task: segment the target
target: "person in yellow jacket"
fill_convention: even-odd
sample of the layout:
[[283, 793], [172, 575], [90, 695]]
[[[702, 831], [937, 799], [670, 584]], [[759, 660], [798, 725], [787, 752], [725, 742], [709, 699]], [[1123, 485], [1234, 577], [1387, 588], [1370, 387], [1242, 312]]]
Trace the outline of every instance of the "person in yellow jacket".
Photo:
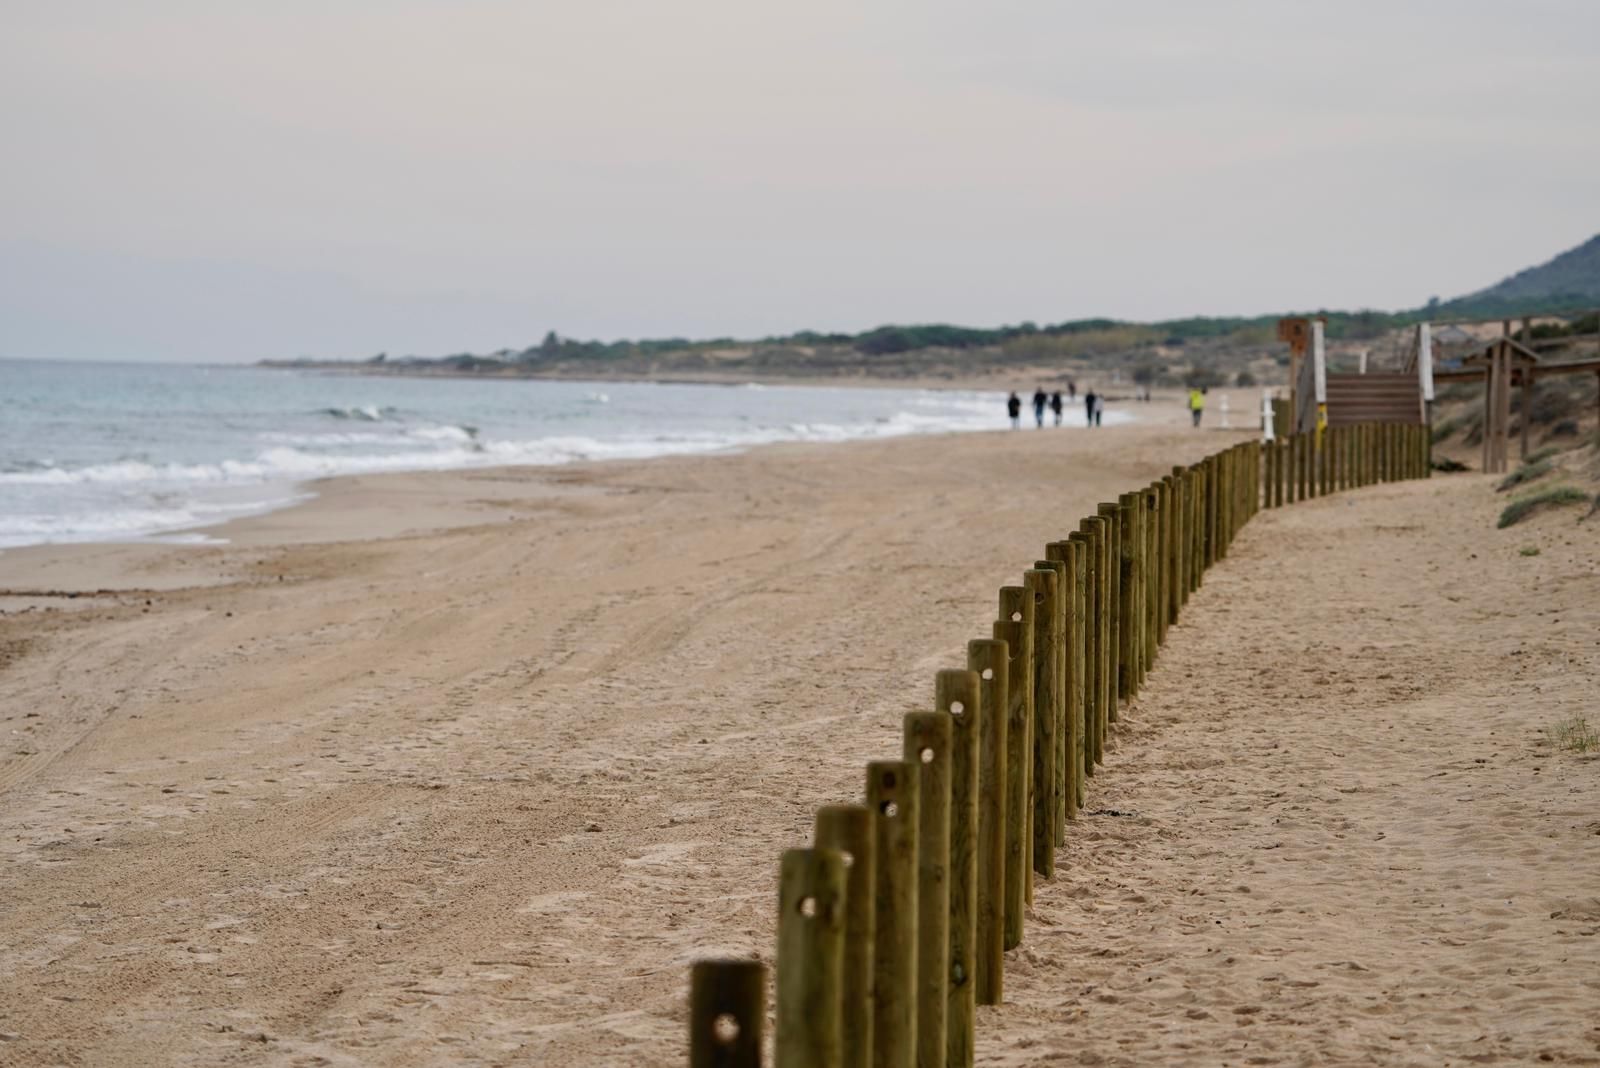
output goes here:
[[1205, 391], [1200, 388], [1192, 388], [1189, 392], [1188, 406], [1191, 412], [1193, 427], [1200, 427], [1204, 404]]

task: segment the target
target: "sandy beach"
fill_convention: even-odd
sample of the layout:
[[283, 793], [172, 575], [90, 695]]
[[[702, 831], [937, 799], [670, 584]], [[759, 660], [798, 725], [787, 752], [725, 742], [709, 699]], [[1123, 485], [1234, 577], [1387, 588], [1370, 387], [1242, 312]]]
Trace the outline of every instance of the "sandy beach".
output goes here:
[[[1175, 408], [1147, 424], [1116, 429], [933, 436], [841, 445], [780, 445], [736, 455], [337, 479], [307, 504], [219, 529], [227, 544], [43, 546], [0, 556], [0, 1064], [681, 1065], [688, 963], [707, 954], [771, 955], [778, 852], [806, 840], [818, 804], [858, 798], [866, 760], [898, 755], [901, 714], [931, 702], [934, 671], [963, 663], [966, 640], [988, 634], [996, 591], [1098, 502], [1242, 437], [1187, 429]], [[1546, 731], [1600, 694], [1600, 522], [1558, 512], [1497, 532], [1491, 481], [1467, 475], [1366, 488], [1256, 518], [1186, 610], [1070, 832], [1057, 880], [1040, 886], [1024, 947], [1007, 957], [1007, 1005], [979, 1010], [978, 1060], [984, 1064], [1600, 1063], [1600, 759], [1555, 750]]]

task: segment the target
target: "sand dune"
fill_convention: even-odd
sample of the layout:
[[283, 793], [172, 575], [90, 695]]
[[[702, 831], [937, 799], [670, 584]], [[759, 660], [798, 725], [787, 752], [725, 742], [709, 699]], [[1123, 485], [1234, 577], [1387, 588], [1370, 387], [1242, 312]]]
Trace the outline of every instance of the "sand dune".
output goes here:
[[[960, 663], [966, 639], [987, 633], [996, 590], [1098, 501], [1225, 443], [1227, 435], [1158, 426], [1089, 432], [1014, 433], [765, 449], [740, 456], [363, 479], [335, 483], [312, 505], [231, 526], [229, 546], [56, 548], [0, 554], [0, 587], [139, 591], [78, 598], [12, 596], [0, 621], [0, 862], [0, 1062], [27, 1064], [680, 1064], [688, 961], [712, 952], [770, 955], [777, 853], [806, 839], [816, 805], [857, 796], [865, 760], [897, 753], [900, 714], [931, 700], [933, 671]], [[1369, 489], [1257, 518], [1191, 604], [1124, 730], [1007, 974], [1008, 1005], [980, 1011], [981, 1063], [1269, 1063], [1597, 1058], [1597, 763], [1544, 745], [1541, 727], [1592, 704], [1599, 674], [1595, 529], [1558, 516], [1497, 533], [1485, 482], [1463, 479]]]

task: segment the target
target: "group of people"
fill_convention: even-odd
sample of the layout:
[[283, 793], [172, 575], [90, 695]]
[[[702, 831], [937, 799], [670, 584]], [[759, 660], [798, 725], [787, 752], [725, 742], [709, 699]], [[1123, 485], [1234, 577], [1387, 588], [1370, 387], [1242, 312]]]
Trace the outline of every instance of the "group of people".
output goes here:
[[[1045, 424], [1045, 412], [1047, 408], [1052, 412], [1054, 425], [1061, 426], [1064, 407], [1063, 394], [1059, 390], [1047, 394], [1041, 385], [1032, 396], [1032, 403], [1037, 427], [1043, 428]], [[1091, 389], [1084, 395], [1086, 425], [1092, 427], [1102, 426], [1104, 398]], [[1190, 389], [1187, 403], [1192, 419], [1192, 425], [1197, 428], [1201, 425], [1207, 390], [1203, 387]], [[1012, 392], [1006, 402], [1012, 429], [1019, 429], [1023, 401], [1017, 392]], [[1076, 395], [1076, 384], [1069, 381], [1067, 385], [1067, 399], [1074, 399]], [[1149, 400], [1149, 392], [1146, 388], [1143, 399]]]
[[[1037, 427], [1043, 428], [1045, 424], [1045, 412], [1047, 407], [1052, 412], [1054, 425], [1061, 426], [1064, 407], [1063, 394], [1059, 390], [1047, 394], [1041, 385], [1035, 391], [1032, 401]], [[1103, 397], [1090, 390], [1084, 395], [1086, 426], [1100, 426], [1103, 410]], [[1007, 402], [1008, 412], [1013, 430], [1020, 427], [1022, 401], [1017, 392], [1011, 392]], [[1067, 385], [1067, 401], [1076, 399], [1076, 384], [1069, 381]]]

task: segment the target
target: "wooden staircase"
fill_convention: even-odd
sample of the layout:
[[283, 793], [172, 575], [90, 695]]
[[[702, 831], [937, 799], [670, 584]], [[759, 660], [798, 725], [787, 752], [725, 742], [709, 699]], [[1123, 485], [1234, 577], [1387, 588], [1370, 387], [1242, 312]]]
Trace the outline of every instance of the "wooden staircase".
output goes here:
[[1329, 373], [1326, 377], [1327, 419], [1330, 426], [1375, 423], [1421, 424], [1424, 420], [1420, 385], [1416, 373]]

